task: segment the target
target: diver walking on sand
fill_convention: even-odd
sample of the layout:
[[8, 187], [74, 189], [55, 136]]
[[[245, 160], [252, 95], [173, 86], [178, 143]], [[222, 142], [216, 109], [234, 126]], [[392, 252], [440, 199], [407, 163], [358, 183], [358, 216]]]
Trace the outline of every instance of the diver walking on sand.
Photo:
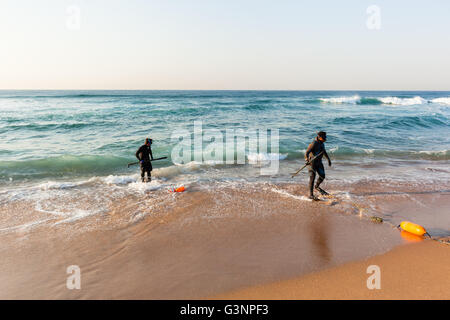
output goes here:
[[153, 157], [152, 151], [151, 149], [152, 139], [148, 138], [146, 138], [144, 143], [136, 152], [136, 157], [139, 161], [141, 170], [141, 176], [142, 182], [145, 182], [145, 173], [147, 173], [147, 182], [151, 182], [151, 176], [152, 166], [151, 161], [154, 160]]
[[[328, 164], [331, 168], [331, 161], [325, 149], [326, 133], [327, 132], [321, 131], [317, 133], [317, 136], [308, 147], [305, 154], [305, 162], [309, 163], [308, 168], [309, 173], [310, 177], [309, 181], [310, 199], [317, 200], [317, 197], [315, 197], [313, 192], [314, 188], [319, 191], [323, 195], [329, 194], [321, 188], [320, 189], [320, 185], [325, 178], [325, 170], [322, 161], [323, 155], [328, 160]], [[316, 173], [319, 177], [315, 185], [314, 184]]]

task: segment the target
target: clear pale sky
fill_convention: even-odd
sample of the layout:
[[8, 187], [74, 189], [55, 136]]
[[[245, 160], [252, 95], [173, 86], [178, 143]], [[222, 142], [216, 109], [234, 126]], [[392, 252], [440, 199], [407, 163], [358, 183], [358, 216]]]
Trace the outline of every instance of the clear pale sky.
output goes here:
[[[275, 89], [301, 90], [318, 89], [405, 90], [450, 90], [450, 0], [411, 1], [338, 1], [192, 0], [188, 1], [114, 0], [1, 0], [0, 5], [0, 89]], [[381, 10], [381, 30], [371, 30], [365, 25], [369, 15], [365, 12], [370, 5], [377, 5]], [[70, 30], [65, 22], [70, 18], [66, 8], [74, 4], [80, 8], [80, 30]]]

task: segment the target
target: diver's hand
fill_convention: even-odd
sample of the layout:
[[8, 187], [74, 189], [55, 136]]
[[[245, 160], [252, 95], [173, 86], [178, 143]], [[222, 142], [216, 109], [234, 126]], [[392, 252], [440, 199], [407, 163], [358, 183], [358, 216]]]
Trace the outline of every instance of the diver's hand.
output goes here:
[[330, 168], [332, 165], [331, 160], [328, 160], [328, 164]]
[[144, 162], [144, 160], [140, 160], [140, 163], [143, 164]]

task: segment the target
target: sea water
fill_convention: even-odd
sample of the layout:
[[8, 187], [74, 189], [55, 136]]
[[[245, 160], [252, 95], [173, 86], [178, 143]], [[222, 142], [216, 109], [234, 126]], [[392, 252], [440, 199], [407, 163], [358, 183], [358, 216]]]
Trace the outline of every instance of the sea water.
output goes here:
[[[382, 161], [402, 160], [407, 161], [448, 161], [450, 145], [450, 92], [379, 92], [279, 91], [0, 91], [0, 185], [26, 181], [36, 181], [45, 182], [50, 179], [74, 179], [82, 177], [125, 175], [136, 170], [127, 168], [127, 163], [135, 160], [134, 153], [147, 136], [154, 139], [153, 151], [154, 157], [169, 156], [168, 160], [153, 163], [157, 167], [168, 167], [173, 165], [170, 156], [175, 143], [170, 137], [179, 130], [193, 131], [194, 121], [201, 121], [204, 130], [217, 129], [224, 132], [228, 129], [250, 130], [260, 128], [279, 129], [279, 153], [285, 161], [301, 159], [304, 151], [319, 129], [328, 133], [327, 149], [334, 159], [363, 161], [367, 159]], [[264, 154], [254, 155], [246, 153], [246, 158], [249, 162], [263, 158]]]
[[[388, 186], [393, 184], [404, 183], [417, 189], [423, 186], [445, 189], [450, 179], [450, 92], [302, 91], [0, 91], [0, 203], [5, 211], [14, 216], [21, 204], [26, 203], [46, 217], [63, 217], [66, 222], [111, 210], [116, 200], [131, 195], [142, 195], [183, 185], [193, 185], [199, 190], [218, 186], [239, 189], [257, 183], [270, 183], [276, 185], [284, 183], [296, 183], [307, 186], [306, 170], [293, 179], [290, 175], [303, 165], [305, 150], [320, 129], [327, 132], [326, 148], [334, 165], [330, 169], [326, 165], [327, 177], [325, 185], [343, 185], [337, 193], [346, 194], [349, 183], [376, 182]], [[200, 122], [203, 131], [214, 130], [224, 133], [228, 130], [247, 132], [264, 129], [278, 132], [278, 150], [253, 151], [247, 148], [236, 150], [234, 157], [244, 159], [243, 163], [225, 163], [193, 159], [182, 164], [175, 163], [171, 153], [178, 142], [172, 137], [181, 131], [194, 135], [195, 124]], [[167, 156], [169, 159], [153, 162], [152, 183], [141, 184], [138, 166], [127, 167], [128, 162], [136, 161], [135, 152], [148, 136], [153, 139], [153, 157]], [[261, 167], [274, 160], [278, 161], [278, 169], [269, 175], [261, 175]], [[6, 214], [2, 229], [16, 228], [19, 223], [12, 223]], [[208, 147], [208, 141], [203, 141], [203, 147]], [[303, 194], [294, 196], [303, 200]]]

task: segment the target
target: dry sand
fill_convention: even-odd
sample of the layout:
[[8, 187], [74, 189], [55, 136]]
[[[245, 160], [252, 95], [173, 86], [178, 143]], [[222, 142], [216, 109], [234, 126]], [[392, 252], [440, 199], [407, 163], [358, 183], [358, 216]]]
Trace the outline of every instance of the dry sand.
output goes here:
[[[349, 299], [450, 299], [450, 246], [431, 240], [415, 244], [409, 244], [398, 247], [387, 253], [364, 260], [350, 263], [290, 280], [284, 281], [242, 289], [225, 294], [213, 297], [215, 299]], [[372, 265], [377, 265], [380, 269], [380, 289], [368, 289], [367, 280], [373, 273], [367, 274], [367, 268]]]

